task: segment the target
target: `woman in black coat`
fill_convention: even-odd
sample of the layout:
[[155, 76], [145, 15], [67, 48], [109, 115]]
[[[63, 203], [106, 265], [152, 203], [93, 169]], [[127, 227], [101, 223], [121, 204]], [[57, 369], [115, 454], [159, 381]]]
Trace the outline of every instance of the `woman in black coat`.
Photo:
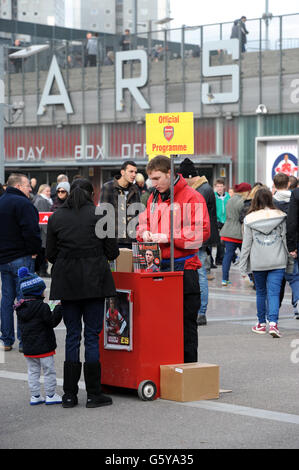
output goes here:
[[64, 370], [64, 385], [63, 408], [72, 407], [77, 404], [78, 382], [81, 374], [80, 351], [80, 344], [83, 318], [84, 326], [85, 350], [84, 377], [86, 384], [88, 408], [112, 404], [111, 398], [102, 394], [100, 382], [101, 368], [99, 360], [99, 335], [103, 326], [105, 297], [110, 297], [116, 295], [115, 287], [108, 260], [114, 260], [119, 254], [116, 240], [109, 238], [98, 238], [96, 234], [96, 225], [102, 216], [96, 215], [96, 210], [92, 200], [93, 188], [90, 182], [84, 179], [77, 179], [72, 183], [70, 195], [62, 207], [50, 217], [48, 225], [46, 254], [49, 261], [53, 263], [50, 299], [62, 300], [63, 319], [67, 329]]

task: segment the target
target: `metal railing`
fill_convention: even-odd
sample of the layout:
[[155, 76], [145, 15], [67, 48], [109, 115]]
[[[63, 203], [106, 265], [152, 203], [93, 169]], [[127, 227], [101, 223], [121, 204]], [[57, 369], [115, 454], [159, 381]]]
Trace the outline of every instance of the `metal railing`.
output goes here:
[[[88, 57], [86, 31], [77, 30], [8, 20], [0, 20], [0, 42], [5, 43], [7, 47], [7, 55], [12, 51], [17, 49], [12, 46], [16, 38], [21, 38], [22, 42], [21, 47], [25, 47], [33, 44], [49, 44], [50, 48], [47, 52], [39, 55], [38, 59], [34, 57], [23, 61], [16, 62], [6, 59], [6, 69], [11, 73], [23, 71], [32, 73], [38, 66], [38, 70], [48, 70], [53, 52], [57, 56], [60, 66], [64, 68], [78, 68], [90, 66], [91, 62]], [[194, 26], [184, 26], [174, 29], [155, 30], [143, 32], [130, 36], [130, 49], [141, 48], [146, 50], [153, 62], [163, 60], [166, 55], [169, 60], [184, 57], [199, 57], [204, 42], [230, 38], [233, 22], [222, 23]], [[268, 22], [268, 26], [263, 18], [251, 19], [246, 22], [246, 27], [249, 32], [247, 36], [246, 52], [260, 52], [266, 50], [273, 50], [299, 47], [299, 13], [290, 15], [274, 16]], [[96, 50], [96, 65], [108, 65], [107, 53], [111, 51], [116, 52], [121, 49], [121, 36], [103, 33], [98, 33]]]
[[[54, 54], [56, 55], [59, 65], [64, 72], [66, 87], [69, 92], [71, 85], [82, 92], [82, 121], [85, 122], [85, 92], [89, 85], [89, 77], [93, 80], [93, 86], [97, 91], [98, 123], [101, 119], [101, 94], [103, 87], [104, 68], [108, 71], [107, 53], [121, 51], [121, 37], [116, 35], [100, 34], [95, 38], [95, 55], [92, 59], [88, 53], [86, 31], [71, 30], [46, 26], [42, 28], [28, 24], [16, 22], [9, 22], [11, 27], [15, 24], [15, 30], [7, 33], [7, 23], [5, 34], [10, 34], [13, 39], [20, 38], [24, 40], [20, 47], [25, 47], [31, 44], [49, 44], [48, 50], [26, 59], [10, 59], [9, 54], [17, 48], [8, 44], [5, 45], [5, 62], [7, 90], [7, 103], [12, 103], [15, 96], [21, 97], [24, 102], [29, 84], [36, 92], [38, 102], [40, 98], [41, 85], [44, 81], [42, 73], [48, 71]], [[148, 52], [149, 64], [149, 78], [155, 74], [160, 78], [164, 88], [164, 110], [167, 112], [173, 93], [175, 102], [181, 102], [185, 111], [187, 105], [186, 92], [188, 67], [196, 69], [197, 79], [201, 85], [204, 81], [200, 65], [202, 45], [208, 41], [230, 39], [233, 22], [224, 23], [191, 27], [185, 26], [181, 28], [149, 31], [130, 37], [130, 49], [141, 48]], [[279, 99], [279, 112], [282, 112], [283, 92], [283, 76], [286, 72], [287, 65], [284, 59], [283, 49], [299, 47], [299, 12], [298, 14], [273, 17], [266, 32], [266, 22], [261, 18], [246, 21], [249, 39], [245, 46], [245, 58], [252, 57], [255, 61], [255, 72], [259, 80], [258, 91], [259, 103], [263, 103], [265, 86], [263, 80], [265, 74], [279, 77], [278, 95]], [[252, 70], [252, 64], [240, 55], [239, 67], [242, 72], [241, 79]], [[178, 86], [176, 89], [170, 82], [172, 64], [177, 60], [178, 66], [176, 72]], [[226, 58], [221, 51], [215, 51], [216, 65], [221, 65]], [[141, 117], [137, 115], [131, 102], [129, 120], [133, 121]], [[275, 55], [274, 60], [264, 60], [263, 50]], [[107, 79], [111, 85], [113, 79], [113, 65], [110, 65], [111, 71]], [[242, 115], [242, 86], [238, 113]], [[26, 111], [22, 116], [22, 124], [27, 125]], [[151, 80], [148, 81], [148, 98], [150, 102]], [[204, 116], [202, 102], [200, 102], [199, 116]], [[296, 61], [293, 57], [291, 66], [297, 71]], [[130, 64], [129, 73], [134, 73], [134, 64]], [[155, 67], [156, 62], [163, 62], [163, 67]], [[93, 68], [94, 72], [88, 75], [88, 68]], [[0, 31], [4, 21], [0, 19]], [[115, 111], [115, 121], [119, 117]], [[14, 80], [17, 73], [19, 78]], [[31, 73], [30, 78], [25, 75]], [[37, 32], [40, 36], [32, 34]]]

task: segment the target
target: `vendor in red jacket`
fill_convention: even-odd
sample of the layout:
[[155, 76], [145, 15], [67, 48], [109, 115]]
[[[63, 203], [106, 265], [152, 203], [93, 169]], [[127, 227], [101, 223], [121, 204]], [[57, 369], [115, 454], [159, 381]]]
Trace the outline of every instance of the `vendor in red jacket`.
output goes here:
[[[199, 193], [188, 186], [184, 178], [180, 175], [174, 175], [174, 247], [175, 271], [184, 271], [184, 362], [197, 362], [198, 337], [197, 332], [197, 313], [200, 307], [200, 292], [197, 269], [201, 266], [197, 253], [203, 242], [210, 237], [210, 221], [205, 200]], [[137, 237], [139, 241], [159, 243], [162, 256], [161, 271], [170, 271], [170, 199], [171, 165], [170, 158], [163, 156], [157, 156], [151, 160], [147, 166], [147, 173], [155, 189], [148, 199], [146, 210], [139, 217], [139, 225], [137, 229]]]

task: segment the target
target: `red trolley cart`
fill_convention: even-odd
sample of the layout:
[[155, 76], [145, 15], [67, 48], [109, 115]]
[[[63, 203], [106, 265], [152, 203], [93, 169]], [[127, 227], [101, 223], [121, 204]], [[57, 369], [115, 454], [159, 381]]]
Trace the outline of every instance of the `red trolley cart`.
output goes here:
[[109, 386], [121, 387], [135, 389], [142, 400], [151, 400], [160, 396], [160, 365], [179, 363], [184, 363], [183, 344], [183, 272], [135, 273], [125, 273], [115, 272], [113, 274], [117, 291], [117, 297], [111, 300], [111, 305], [108, 298], [106, 301], [104, 327], [100, 337], [100, 358], [102, 365], [102, 384]]

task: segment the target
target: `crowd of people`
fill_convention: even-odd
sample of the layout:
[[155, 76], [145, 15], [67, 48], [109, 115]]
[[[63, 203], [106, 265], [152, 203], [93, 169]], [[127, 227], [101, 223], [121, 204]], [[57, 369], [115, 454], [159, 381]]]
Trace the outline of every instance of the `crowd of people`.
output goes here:
[[[299, 195], [298, 182], [297, 177], [278, 172], [273, 179], [273, 185], [271, 189], [262, 183], [257, 181], [253, 186], [246, 182], [235, 185], [231, 194], [225, 191], [225, 181], [220, 178], [215, 181], [214, 187], [216, 203], [217, 225], [220, 237], [216, 243], [216, 258], [213, 267], [222, 266], [222, 286], [226, 287], [232, 284], [229, 278], [231, 265], [238, 264], [242, 276], [248, 279], [256, 293], [257, 315], [257, 324], [251, 328], [254, 333], [265, 334], [269, 322], [269, 334], [278, 339], [281, 335], [278, 328], [279, 311], [283, 299], [286, 282], [289, 283], [292, 293], [292, 302], [295, 319], [299, 319], [298, 307], [299, 293], [298, 259], [297, 250], [298, 218], [296, 201]], [[206, 319], [199, 317], [198, 324], [206, 324]], [[205, 293], [205, 289], [201, 287], [201, 291]]]
[[[20, 351], [26, 358], [28, 366], [28, 380], [32, 405], [61, 403], [64, 408], [72, 408], [78, 404], [78, 383], [83, 368], [87, 394], [86, 408], [94, 408], [112, 404], [112, 399], [101, 392], [101, 365], [98, 340], [105, 318], [105, 298], [115, 298], [116, 290], [109, 263], [118, 257], [120, 248], [131, 248], [133, 240], [158, 243], [162, 254], [161, 271], [171, 270], [171, 237], [169, 225], [171, 172], [170, 159], [164, 156], [157, 156], [148, 163], [145, 174], [139, 173], [135, 161], [125, 161], [120, 169], [120, 174], [103, 185], [99, 201], [95, 201], [94, 189], [90, 181], [77, 174], [70, 184], [66, 175], [59, 175], [53, 189], [47, 184], [37, 185], [36, 179], [29, 180], [25, 174], [14, 173], [10, 175], [5, 186], [0, 185], [0, 266], [2, 291], [1, 300], [1, 346], [7, 352], [11, 351], [15, 341], [14, 310], [17, 316], [17, 337]], [[281, 335], [278, 328], [279, 312], [287, 281], [291, 288], [294, 313], [298, 320], [299, 275], [297, 250], [299, 191], [297, 178], [280, 172], [275, 175], [271, 190], [260, 181], [252, 185], [244, 181], [226, 190], [224, 179], [218, 178], [212, 187], [204, 175], [200, 175], [191, 159], [184, 158], [174, 175], [174, 204], [182, 210], [186, 204], [190, 208], [186, 217], [178, 218], [174, 210], [174, 271], [183, 271], [183, 330], [185, 362], [197, 362], [198, 326], [206, 325], [209, 294], [208, 282], [211, 278], [211, 268], [222, 267], [222, 288], [230, 286], [230, 270], [232, 263], [239, 264], [241, 275], [248, 278], [256, 292], [257, 323], [252, 328], [252, 333], [269, 334], [278, 339]], [[56, 394], [56, 377], [54, 359], [56, 344], [54, 329], [62, 319], [66, 327], [63, 397]], [[51, 277], [50, 298], [52, 307], [45, 301], [45, 277]], [[81, 325], [84, 324], [84, 365], [80, 361]], [[38, 213], [51, 213], [48, 224], [41, 223]], [[41, 395], [39, 378], [43, 370], [45, 398]], [[152, 251], [147, 250], [147, 263], [151, 262]], [[107, 220], [105, 209], [114, 211]], [[107, 227], [110, 223], [114, 229], [112, 236]]]

